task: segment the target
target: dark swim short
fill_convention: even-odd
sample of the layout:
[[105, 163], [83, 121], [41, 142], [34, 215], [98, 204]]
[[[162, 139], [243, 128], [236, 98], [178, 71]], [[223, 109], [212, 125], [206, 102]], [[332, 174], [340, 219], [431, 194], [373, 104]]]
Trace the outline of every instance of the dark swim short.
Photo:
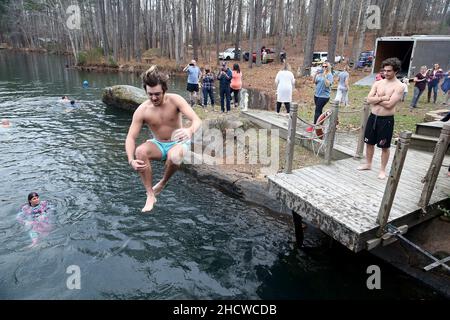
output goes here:
[[365, 143], [372, 145], [376, 145], [380, 148], [390, 148], [392, 138], [393, 134], [394, 124], [394, 116], [378, 116], [371, 113], [367, 122], [367, 126], [365, 132]]
[[200, 85], [196, 84], [187, 83], [187, 91], [192, 92], [199, 92], [199, 86]]

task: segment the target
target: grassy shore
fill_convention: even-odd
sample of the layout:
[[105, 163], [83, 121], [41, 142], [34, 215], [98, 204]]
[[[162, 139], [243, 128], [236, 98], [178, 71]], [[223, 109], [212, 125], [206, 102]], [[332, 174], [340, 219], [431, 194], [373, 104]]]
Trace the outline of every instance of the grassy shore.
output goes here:
[[[398, 104], [396, 109], [394, 133], [396, 137], [401, 131], [410, 131], [414, 132], [416, 123], [424, 122], [425, 114], [430, 111], [448, 108], [442, 103], [446, 100], [441, 91], [436, 104], [431, 103], [427, 103], [427, 91], [424, 92], [418, 104], [418, 107], [411, 112], [409, 108], [413, 95], [413, 85], [410, 84], [408, 94], [405, 101]], [[366, 98], [370, 90], [370, 87], [364, 86], [354, 85], [350, 87], [349, 96], [349, 106], [341, 109], [341, 110], [346, 112], [353, 111], [357, 111], [362, 108], [364, 99]], [[355, 113], [341, 113], [339, 117], [340, 126], [340, 130], [350, 130], [358, 128], [360, 126], [361, 116], [360, 111]], [[314, 114], [314, 106], [309, 103], [303, 103], [299, 109], [299, 116], [311, 122]], [[313, 88], [305, 87], [303, 90], [305, 95], [314, 96]], [[332, 99], [335, 95], [335, 90], [332, 94]], [[325, 108], [330, 107], [329, 103]]]

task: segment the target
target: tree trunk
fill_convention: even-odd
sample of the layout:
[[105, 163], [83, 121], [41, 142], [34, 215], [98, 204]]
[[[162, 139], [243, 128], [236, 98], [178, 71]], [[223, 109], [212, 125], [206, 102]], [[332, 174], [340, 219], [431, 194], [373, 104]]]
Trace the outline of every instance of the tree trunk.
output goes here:
[[255, 18], [255, 1], [257, 0], [249, 0], [249, 8], [250, 12], [249, 23], [250, 28], [249, 43], [249, 58], [248, 62], [249, 64], [249, 68], [253, 68], [253, 61], [252, 57], [254, 41]]
[[[355, 52], [354, 53], [353, 57], [353, 61], [355, 61], [354, 68], [356, 68], [359, 55], [362, 51], [364, 43], [366, 30], [368, 13], [367, 10], [370, 3], [370, 0], [362, 0], [361, 9], [361, 19], [359, 27], [359, 34]], [[354, 41], [356, 40], [355, 38]]]
[[333, 65], [335, 62], [335, 58], [338, 30], [339, 15], [341, 3], [341, 0], [334, 0], [333, 7], [332, 23], [331, 28], [331, 34], [329, 35], [328, 48], [328, 58], [331, 62]]
[[[276, 31], [277, 37], [277, 43], [276, 52], [280, 53], [284, 45], [284, 25], [283, 27], [284, 21], [284, 14], [283, 16], [284, 10], [283, 8], [284, 2], [283, 0], [279, 0], [278, 4], [277, 17]], [[278, 56], [276, 61], [281, 62], [280, 57], [279, 53]]]
[[[238, 8], [238, 17], [236, 30], [235, 45], [235, 52], [239, 52], [238, 51], [240, 47], [240, 42], [242, 31], [242, 1], [239, 1]], [[243, 53], [241, 50], [240, 55], [240, 62], [244, 61], [243, 60]]]
[[193, 49], [193, 55], [195, 60], [198, 60], [198, 39], [197, 20], [197, 0], [192, 0], [192, 27], [193, 33], [192, 31]]
[[134, 37], [134, 45], [135, 49], [134, 49], [136, 61], [140, 63], [141, 61], [141, 53], [140, 32], [140, 19], [141, 15], [140, 0], [134, 0], [134, 19], [135, 21], [133, 33]]
[[392, 27], [392, 35], [397, 35], [398, 31], [398, 27], [402, 10], [404, 0], [399, 0], [398, 4], [396, 8], [394, 19]]
[[405, 35], [408, 23], [410, 17], [411, 11], [413, 4], [413, 0], [408, 0], [408, 5], [405, 17], [403, 23], [402, 27], [402, 31], [401, 35], [403, 36]]
[[255, 8], [255, 25], [257, 33], [256, 36], [256, 66], [261, 66], [261, 50], [262, 30], [261, 26], [262, 22], [262, 0], [256, 0], [255, 3], [256, 3]]
[[216, 46], [216, 64], [219, 65], [220, 65], [219, 55], [220, 49], [220, 18], [221, 4], [221, 0], [215, 0], [215, 26]]
[[444, 28], [446, 24], [446, 19], [450, 3], [450, 0], [446, 0], [446, 2], [444, 6], [444, 9], [442, 13], [441, 18], [440, 30], [441, 32]]
[[309, 20], [308, 24], [307, 35], [305, 46], [304, 61], [303, 60], [302, 75], [305, 76], [309, 76], [310, 72], [310, 68], [312, 63], [312, 57], [314, 50], [315, 40], [314, 33], [317, 26], [317, 18], [319, 14], [318, 10], [319, 0], [310, 0], [308, 11]]
[[180, 60], [183, 62], [186, 56], [186, 33], [185, 26], [186, 22], [185, 21], [185, 1], [183, 0], [180, 1], [181, 7], [180, 5], [181, 23], [181, 45], [182, 49], [180, 55]]

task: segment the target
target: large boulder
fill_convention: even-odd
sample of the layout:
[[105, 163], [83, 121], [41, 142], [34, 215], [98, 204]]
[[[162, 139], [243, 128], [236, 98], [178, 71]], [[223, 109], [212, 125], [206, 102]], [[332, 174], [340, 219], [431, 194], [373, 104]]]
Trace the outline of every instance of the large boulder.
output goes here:
[[141, 103], [148, 99], [148, 98], [144, 90], [133, 86], [125, 85], [118, 85], [114, 86], [105, 88], [103, 92], [102, 101], [109, 106], [115, 107], [134, 112]]

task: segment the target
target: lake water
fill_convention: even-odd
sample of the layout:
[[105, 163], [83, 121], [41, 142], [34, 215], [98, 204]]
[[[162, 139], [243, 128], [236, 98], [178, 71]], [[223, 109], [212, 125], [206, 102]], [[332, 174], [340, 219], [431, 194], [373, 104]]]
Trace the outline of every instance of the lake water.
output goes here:
[[[297, 250], [291, 217], [250, 205], [199, 182], [183, 172], [176, 173], [160, 197], [151, 215], [139, 213], [145, 201], [145, 193], [138, 176], [127, 164], [124, 143], [131, 117], [129, 113], [109, 108], [100, 101], [103, 87], [118, 84], [141, 85], [137, 75], [88, 73], [64, 68], [66, 57], [0, 51], [0, 118], [10, 118], [13, 127], [0, 130], [0, 299], [259, 299], [412, 298], [435, 299], [437, 295], [417, 282], [366, 253], [356, 255], [340, 247], [330, 248], [326, 237], [314, 230], [307, 230], [306, 248]], [[43, 200], [48, 200], [53, 208], [53, 231], [34, 248], [26, 248], [30, 243], [27, 230], [14, 219], [30, 191], [37, 191]], [[382, 289], [373, 291], [366, 289], [367, 267], [374, 264], [379, 265], [382, 272]], [[81, 289], [69, 290], [66, 283], [71, 274], [65, 273], [72, 265], [80, 269]], [[186, 96], [184, 79], [173, 79], [169, 89]], [[79, 107], [73, 110], [57, 101], [65, 94], [76, 100]], [[163, 166], [158, 162], [154, 167], [155, 179], [160, 179]], [[90, 88], [82, 89], [83, 80], [89, 80]], [[143, 131], [139, 141], [144, 141], [148, 133]]]

